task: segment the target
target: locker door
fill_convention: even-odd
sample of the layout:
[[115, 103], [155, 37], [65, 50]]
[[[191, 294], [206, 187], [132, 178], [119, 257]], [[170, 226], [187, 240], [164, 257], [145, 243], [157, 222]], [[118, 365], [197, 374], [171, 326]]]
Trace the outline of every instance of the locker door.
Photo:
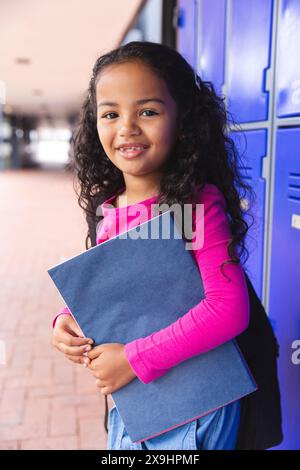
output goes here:
[[283, 414], [283, 426], [284, 442], [275, 449], [300, 449], [300, 364], [296, 365], [292, 361], [293, 350], [292, 345], [295, 340], [300, 340], [300, 302], [299, 298], [300, 288], [300, 162], [299, 156], [300, 140], [300, 127], [296, 128], [282, 128], [277, 131], [276, 159], [272, 237], [269, 311], [280, 346], [279, 369], [279, 378], [281, 386]]
[[[259, 130], [247, 131], [243, 134], [239, 132], [235, 132], [230, 135], [232, 137], [242, 158], [243, 168], [241, 173], [243, 178], [254, 190], [256, 197], [251, 212], [254, 218], [254, 223], [247, 233], [246, 242], [246, 247], [249, 252], [249, 257], [245, 265], [247, 272], [260, 299], [262, 298], [263, 280], [263, 266], [264, 248], [263, 250], [264, 236], [265, 202], [265, 180], [262, 176], [262, 161], [267, 152], [267, 130]], [[241, 200], [242, 204], [248, 205], [249, 202], [246, 195], [245, 200]], [[249, 226], [253, 223], [251, 218], [245, 217]]]
[[283, 0], [279, 21], [278, 48], [278, 66], [277, 107], [277, 117], [284, 117], [300, 115], [300, 64], [299, 57], [300, 35], [300, 4], [299, 0]]
[[224, 81], [225, 44], [226, 7], [226, 0], [201, 0], [199, 4], [199, 24], [200, 22], [198, 37], [198, 55], [197, 72], [199, 72], [202, 79], [212, 82], [215, 88], [217, 94], [221, 94]]
[[178, 12], [177, 45], [177, 49], [189, 63], [192, 67], [196, 69], [196, 61], [197, 29], [197, 10], [198, 12], [197, 0], [178, 0]]
[[268, 119], [268, 93], [265, 89], [266, 71], [270, 63], [271, 37], [272, 13], [272, 0], [232, 0], [232, 6], [230, 18], [230, 25], [228, 51], [228, 79], [227, 88], [229, 109], [232, 113], [235, 120], [242, 123], [246, 122], [261, 121]]

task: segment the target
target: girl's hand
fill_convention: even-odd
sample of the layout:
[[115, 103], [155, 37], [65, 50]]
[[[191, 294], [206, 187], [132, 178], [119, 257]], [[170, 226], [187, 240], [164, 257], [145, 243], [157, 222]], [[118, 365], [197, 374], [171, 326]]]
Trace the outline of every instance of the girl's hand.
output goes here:
[[52, 340], [52, 344], [70, 360], [76, 363], [82, 364], [86, 363], [87, 365], [90, 363], [90, 359], [84, 355], [88, 346], [91, 350], [92, 339], [82, 337], [82, 333], [77, 324], [71, 315], [62, 314], [57, 319], [53, 331]]
[[136, 376], [127, 359], [125, 353], [125, 345], [117, 343], [107, 343], [94, 347], [87, 355], [92, 362], [88, 366], [96, 380], [96, 385], [101, 389], [101, 393], [105, 395], [111, 394], [124, 386], [133, 380]]

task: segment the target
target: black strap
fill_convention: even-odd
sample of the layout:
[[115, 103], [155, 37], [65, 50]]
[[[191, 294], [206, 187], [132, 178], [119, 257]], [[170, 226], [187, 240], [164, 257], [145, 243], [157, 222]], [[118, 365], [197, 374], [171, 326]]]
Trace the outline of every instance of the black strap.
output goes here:
[[108, 432], [108, 402], [106, 394], [105, 396], [105, 410], [104, 423], [104, 427], [107, 434]]

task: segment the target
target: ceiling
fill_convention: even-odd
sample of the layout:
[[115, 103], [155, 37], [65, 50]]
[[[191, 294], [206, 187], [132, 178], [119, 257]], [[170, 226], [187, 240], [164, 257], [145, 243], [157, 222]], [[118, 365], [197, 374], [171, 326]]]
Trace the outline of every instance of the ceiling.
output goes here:
[[[49, 115], [53, 117], [63, 118], [70, 114], [78, 112], [84, 93], [87, 88], [93, 65], [98, 56], [119, 45], [145, 2], [141, 0], [68, 0], [37, 0], [0, 0], [0, 78], [4, 83], [6, 92], [4, 110], [8, 113], [31, 115]], [[29, 64], [15, 62], [19, 59], [29, 59]]]

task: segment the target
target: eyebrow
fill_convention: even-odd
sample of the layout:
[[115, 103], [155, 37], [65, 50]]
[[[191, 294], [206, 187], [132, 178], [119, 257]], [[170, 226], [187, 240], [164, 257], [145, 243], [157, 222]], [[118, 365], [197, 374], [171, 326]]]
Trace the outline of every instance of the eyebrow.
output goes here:
[[[163, 104], [166, 102], [159, 98], [146, 98], [144, 99], [138, 100], [134, 103], [139, 104], [144, 104], [148, 102], [157, 102]], [[118, 104], [114, 102], [106, 101], [99, 103], [98, 107], [103, 106], [118, 106]]]

